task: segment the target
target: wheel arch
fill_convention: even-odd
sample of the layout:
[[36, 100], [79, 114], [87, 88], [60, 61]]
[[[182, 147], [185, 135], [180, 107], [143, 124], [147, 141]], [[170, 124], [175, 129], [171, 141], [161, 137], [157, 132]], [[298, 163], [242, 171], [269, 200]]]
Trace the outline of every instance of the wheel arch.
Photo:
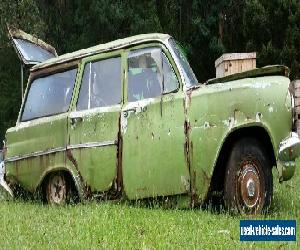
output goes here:
[[276, 157], [274, 152], [274, 148], [271, 137], [267, 129], [261, 126], [252, 126], [250, 127], [242, 127], [234, 130], [230, 133], [228, 135], [225, 139], [218, 154], [215, 166], [213, 171], [212, 176], [210, 183], [208, 192], [208, 196], [215, 192], [220, 193], [218, 192], [223, 192], [224, 186], [224, 182], [219, 180], [224, 180], [225, 176], [226, 168], [223, 164], [227, 161], [234, 143], [240, 139], [244, 137], [259, 138], [263, 146], [267, 152], [270, 162], [272, 167], [277, 165], [276, 161]]
[[80, 200], [81, 200], [84, 198], [84, 194], [81, 182], [80, 181], [73, 172], [73, 171], [65, 167], [58, 166], [53, 168], [50, 168], [46, 169], [41, 176], [37, 186], [35, 190], [35, 194], [42, 195], [42, 197], [40, 197], [44, 199], [43, 195], [44, 191], [44, 188], [47, 181], [51, 174], [59, 172], [62, 172], [68, 181], [70, 181], [78, 195]]

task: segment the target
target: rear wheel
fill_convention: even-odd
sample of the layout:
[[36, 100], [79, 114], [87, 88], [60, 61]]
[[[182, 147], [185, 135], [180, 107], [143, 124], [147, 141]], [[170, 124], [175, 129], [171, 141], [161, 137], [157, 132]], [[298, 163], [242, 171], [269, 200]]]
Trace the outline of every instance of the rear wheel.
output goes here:
[[248, 214], [259, 214], [266, 210], [270, 206], [273, 192], [273, 181], [270, 161], [262, 145], [256, 140], [252, 138], [243, 138], [234, 144], [227, 163], [224, 187], [224, 197], [225, 205], [228, 210]]
[[46, 183], [45, 192], [46, 190], [46, 199], [49, 204], [54, 204], [61, 205], [66, 204], [70, 202], [71, 192], [71, 187], [70, 183], [66, 178], [66, 176], [61, 172], [57, 172], [50, 175], [47, 182]]

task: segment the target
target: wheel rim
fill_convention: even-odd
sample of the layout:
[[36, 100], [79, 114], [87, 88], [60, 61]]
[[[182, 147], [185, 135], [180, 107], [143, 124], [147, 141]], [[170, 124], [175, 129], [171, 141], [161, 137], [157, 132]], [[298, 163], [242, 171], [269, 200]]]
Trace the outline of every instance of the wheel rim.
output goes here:
[[241, 170], [239, 173], [237, 186], [238, 190], [238, 205], [242, 211], [257, 211], [261, 207], [262, 193], [263, 195], [262, 184], [262, 180], [261, 180], [257, 165], [256, 163], [251, 161], [252, 162], [246, 162], [242, 165]]
[[66, 183], [64, 177], [61, 175], [53, 175], [49, 180], [47, 192], [48, 200], [49, 203], [56, 204], [61, 204], [65, 203], [66, 199]]

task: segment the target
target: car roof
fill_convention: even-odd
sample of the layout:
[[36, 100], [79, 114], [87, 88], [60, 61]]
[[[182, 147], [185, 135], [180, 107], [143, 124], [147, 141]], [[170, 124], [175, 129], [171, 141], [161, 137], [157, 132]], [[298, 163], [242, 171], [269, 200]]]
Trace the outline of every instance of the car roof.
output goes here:
[[163, 42], [170, 38], [170, 35], [158, 33], [152, 33], [148, 34], [142, 34], [121, 39], [110, 42], [104, 44], [100, 44], [86, 49], [82, 49], [71, 53], [67, 53], [40, 63], [32, 67], [30, 71], [35, 71], [55, 65], [68, 62], [98, 53], [106, 52], [107, 51], [125, 48], [132, 45], [140, 44], [140, 43], [156, 41]]

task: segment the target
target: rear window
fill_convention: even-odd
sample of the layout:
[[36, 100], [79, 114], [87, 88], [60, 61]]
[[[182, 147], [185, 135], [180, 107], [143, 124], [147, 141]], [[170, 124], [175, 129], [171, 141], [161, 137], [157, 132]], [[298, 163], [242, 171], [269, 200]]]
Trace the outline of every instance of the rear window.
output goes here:
[[63, 72], [54, 74], [40, 78], [35, 79], [32, 83], [28, 93], [22, 116], [21, 121], [26, 121], [34, 119], [41, 117], [49, 116], [66, 112], [69, 107], [71, 99], [76, 77], [77, 69], [73, 69]]
[[20, 39], [14, 39], [16, 46], [26, 61], [30, 63], [34, 63], [43, 62], [47, 60], [55, 57], [55, 55], [46, 50], [39, 46], [30, 42]]

